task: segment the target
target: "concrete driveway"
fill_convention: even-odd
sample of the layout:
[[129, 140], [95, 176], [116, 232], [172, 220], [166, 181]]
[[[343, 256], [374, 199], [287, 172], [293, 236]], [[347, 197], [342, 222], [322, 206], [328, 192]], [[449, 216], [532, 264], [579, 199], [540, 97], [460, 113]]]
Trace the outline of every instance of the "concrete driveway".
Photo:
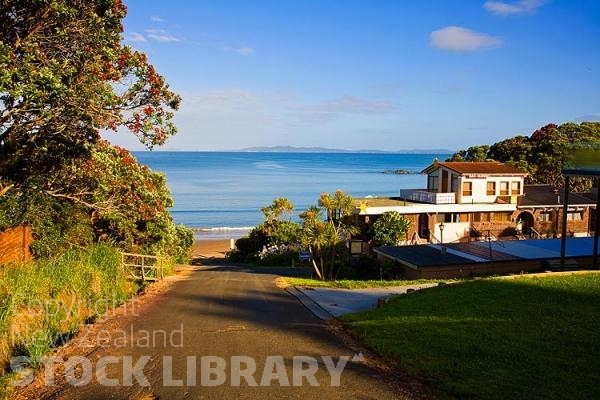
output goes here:
[[344, 314], [365, 311], [375, 308], [379, 300], [391, 297], [392, 296], [405, 294], [411, 291], [437, 286], [437, 283], [428, 283], [386, 288], [350, 289], [322, 288], [302, 287], [288, 288], [288, 291], [294, 295], [316, 316], [321, 319], [325, 320], [340, 316]]

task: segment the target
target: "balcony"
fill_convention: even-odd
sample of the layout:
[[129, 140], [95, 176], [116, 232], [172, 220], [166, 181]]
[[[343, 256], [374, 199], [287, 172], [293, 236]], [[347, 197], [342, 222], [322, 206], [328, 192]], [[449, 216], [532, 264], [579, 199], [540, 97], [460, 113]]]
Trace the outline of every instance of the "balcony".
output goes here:
[[406, 200], [416, 202], [432, 204], [455, 204], [456, 202], [455, 193], [445, 193], [429, 192], [425, 190], [419, 189], [400, 189], [400, 197]]

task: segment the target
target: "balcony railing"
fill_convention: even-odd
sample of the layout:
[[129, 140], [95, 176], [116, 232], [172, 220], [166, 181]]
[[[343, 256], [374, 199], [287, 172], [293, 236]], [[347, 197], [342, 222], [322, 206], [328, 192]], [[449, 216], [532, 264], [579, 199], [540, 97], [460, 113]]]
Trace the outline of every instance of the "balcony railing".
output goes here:
[[411, 201], [432, 204], [455, 204], [456, 200], [455, 193], [444, 193], [430, 192], [420, 189], [400, 189], [400, 197], [406, 200]]

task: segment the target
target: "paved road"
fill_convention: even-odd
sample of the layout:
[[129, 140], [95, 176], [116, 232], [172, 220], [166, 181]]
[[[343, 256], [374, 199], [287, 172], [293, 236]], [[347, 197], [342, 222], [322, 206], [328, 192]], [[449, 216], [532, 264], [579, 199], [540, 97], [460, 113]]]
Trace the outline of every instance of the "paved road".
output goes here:
[[[180, 398], [223, 399], [393, 399], [402, 397], [378, 372], [359, 361], [353, 362], [354, 351], [346, 346], [334, 335], [294, 297], [274, 284], [275, 276], [262, 270], [254, 271], [222, 266], [201, 267], [188, 279], [179, 282], [156, 303], [141, 312], [137, 317], [123, 320], [121, 330], [127, 333], [127, 347], [121, 347], [123, 332], [106, 339], [112, 345], [93, 353], [92, 362], [96, 373], [97, 360], [109, 355], [115, 357], [106, 367], [106, 378], [116, 380], [117, 386], [111, 387], [98, 384], [96, 375], [91, 383], [78, 387], [67, 385], [63, 390], [53, 394], [55, 398], [103, 399], [108, 398], [145, 398], [176, 399]], [[319, 386], [312, 386], [306, 378], [302, 378], [302, 386], [294, 386], [294, 357], [310, 357], [318, 361], [315, 377]], [[217, 386], [202, 386], [202, 356], [222, 357], [226, 364], [221, 373], [207, 376], [214, 381], [222, 375], [226, 382]], [[251, 357], [255, 362], [256, 370], [251, 376], [259, 386], [249, 386], [247, 380], [242, 377], [240, 386], [232, 386], [232, 378], [249, 365], [231, 358], [240, 356]], [[340, 374], [340, 387], [331, 386], [331, 375], [322, 356], [331, 356], [336, 366], [341, 356], [349, 356], [350, 360]], [[133, 377], [131, 386], [124, 386], [124, 376], [132, 376], [123, 372], [129, 356], [134, 367], [138, 361], [144, 377], [148, 380], [149, 386], [143, 386]], [[170, 369], [164, 356], [172, 356], [172, 380], [182, 380], [182, 386], [169, 386], [163, 372]], [[160, 330], [173, 335], [173, 342], [164, 347], [163, 336]], [[149, 340], [150, 347], [143, 347], [149, 334], [155, 338]], [[270, 386], [261, 386], [261, 380], [270, 380]], [[302, 366], [306, 370], [311, 365], [305, 362]], [[212, 364], [219, 371], [220, 365]], [[196, 385], [191, 384], [195, 377]]]

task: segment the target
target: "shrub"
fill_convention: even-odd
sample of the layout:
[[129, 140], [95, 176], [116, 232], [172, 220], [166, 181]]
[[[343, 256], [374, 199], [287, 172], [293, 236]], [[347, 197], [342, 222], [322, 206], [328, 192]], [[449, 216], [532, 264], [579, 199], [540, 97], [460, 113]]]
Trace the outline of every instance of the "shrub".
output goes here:
[[298, 251], [293, 249], [287, 249], [279, 251], [267, 253], [259, 256], [256, 263], [261, 266], [289, 266], [294, 263], [298, 260]]
[[410, 223], [410, 221], [408, 220], [399, 213], [395, 211], [384, 212], [373, 224], [373, 238], [375, 246], [393, 246], [398, 244], [408, 231]]
[[236, 240], [235, 244], [237, 251], [243, 255], [247, 255], [252, 254], [258, 252], [257, 244], [255, 239], [251, 237], [243, 237]]

